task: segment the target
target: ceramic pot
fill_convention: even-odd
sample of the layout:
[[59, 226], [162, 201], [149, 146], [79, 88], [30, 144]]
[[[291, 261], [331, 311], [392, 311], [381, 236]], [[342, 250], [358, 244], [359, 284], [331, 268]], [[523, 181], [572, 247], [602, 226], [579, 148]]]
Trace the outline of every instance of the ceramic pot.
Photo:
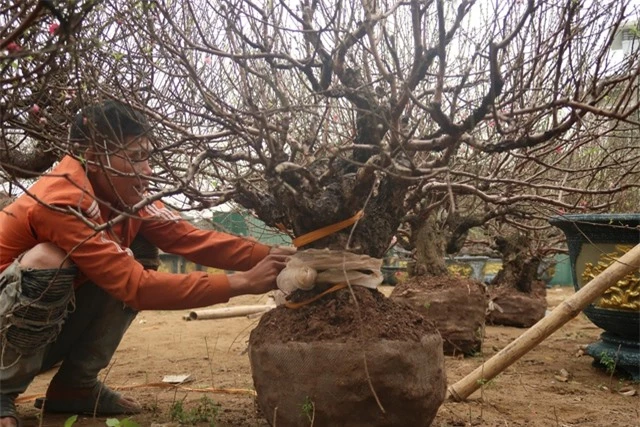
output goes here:
[[[640, 242], [640, 214], [576, 214], [554, 217], [549, 220], [551, 224], [561, 229], [566, 235], [574, 287], [577, 291], [633, 247]], [[629, 274], [612, 286], [599, 298], [583, 310], [587, 317], [596, 325], [605, 330], [600, 341], [589, 346], [587, 352], [596, 359], [596, 363], [600, 363], [605, 353], [610, 357], [619, 361], [618, 366], [637, 379], [640, 374], [640, 271]]]

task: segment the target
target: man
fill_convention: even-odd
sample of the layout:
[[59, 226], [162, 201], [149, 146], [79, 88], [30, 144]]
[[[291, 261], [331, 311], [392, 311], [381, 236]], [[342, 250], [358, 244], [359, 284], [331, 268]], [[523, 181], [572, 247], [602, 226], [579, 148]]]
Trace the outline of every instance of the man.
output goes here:
[[[290, 248], [273, 248], [227, 234], [197, 229], [158, 202], [136, 209], [146, 195], [152, 171], [147, 160], [150, 150], [149, 127], [143, 116], [119, 102], [108, 101], [79, 112], [71, 127], [70, 142], [80, 151], [78, 156], [67, 156], [49, 173], [41, 178], [23, 195], [0, 212], [0, 427], [18, 426], [20, 421], [14, 403], [16, 396], [24, 391], [36, 374], [63, 361], [49, 386], [44, 404], [48, 412], [97, 413], [103, 415], [139, 413], [140, 408], [135, 402], [112, 391], [97, 379], [99, 371], [106, 367], [137, 311], [147, 309], [186, 309], [221, 303], [236, 295], [263, 293], [275, 288], [275, 278], [292, 252]], [[228, 275], [199, 272], [188, 274], [169, 274], [147, 269], [137, 260], [149, 258], [148, 242], [167, 252], [178, 254], [196, 263], [240, 272]]]

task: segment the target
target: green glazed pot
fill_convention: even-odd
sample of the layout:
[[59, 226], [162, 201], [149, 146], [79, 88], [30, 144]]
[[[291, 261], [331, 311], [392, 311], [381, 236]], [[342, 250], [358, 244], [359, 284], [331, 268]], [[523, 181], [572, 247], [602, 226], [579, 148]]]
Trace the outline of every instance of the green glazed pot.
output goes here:
[[[566, 234], [574, 287], [577, 291], [624, 253], [640, 242], [640, 214], [575, 214], [553, 217], [548, 221]], [[630, 274], [606, 291], [604, 295], [584, 310], [587, 317], [597, 326], [624, 339], [640, 341], [640, 274], [636, 272]]]

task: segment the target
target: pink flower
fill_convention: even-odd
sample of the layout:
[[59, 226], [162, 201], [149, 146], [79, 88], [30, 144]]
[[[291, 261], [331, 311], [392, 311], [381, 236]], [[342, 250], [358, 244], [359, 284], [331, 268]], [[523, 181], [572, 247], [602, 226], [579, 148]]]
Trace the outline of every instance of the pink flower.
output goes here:
[[209, 65], [213, 62], [212, 61], [211, 57], [207, 56], [204, 59], [205, 64]]
[[38, 114], [40, 112], [40, 108], [38, 104], [33, 104], [29, 111], [33, 114]]
[[21, 49], [21, 47], [15, 42], [11, 42], [6, 46], [6, 50], [11, 53], [15, 53], [20, 51]]
[[57, 23], [53, 23], [49, 25], [48, 31], [50, 35], [54, 35], [57, 31], [60, 25]]

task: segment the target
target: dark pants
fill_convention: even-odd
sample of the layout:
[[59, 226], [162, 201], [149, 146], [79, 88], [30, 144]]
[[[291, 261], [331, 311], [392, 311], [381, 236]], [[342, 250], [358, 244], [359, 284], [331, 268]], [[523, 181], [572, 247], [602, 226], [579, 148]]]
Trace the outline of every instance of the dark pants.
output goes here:
[[0, 393], [5, 394], [18, 394], [23, 393], [36, 375], [62, 361], [61, 366], [53, 381], [79, 387], [90, 387], [95, 384], [100, 370], [107, 367], [124, 334], [136, 315], [134, 311], [109, 295], [93, 283], [86, 283], [74, 292], [72, 285], [76, 272], [76, 267], [57, 270], [42, 270], [22, 269], [16, 261], [0, 275]]

